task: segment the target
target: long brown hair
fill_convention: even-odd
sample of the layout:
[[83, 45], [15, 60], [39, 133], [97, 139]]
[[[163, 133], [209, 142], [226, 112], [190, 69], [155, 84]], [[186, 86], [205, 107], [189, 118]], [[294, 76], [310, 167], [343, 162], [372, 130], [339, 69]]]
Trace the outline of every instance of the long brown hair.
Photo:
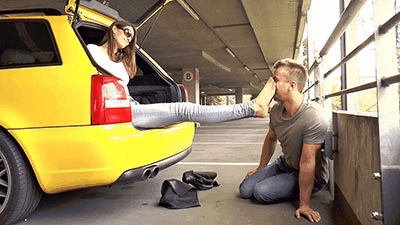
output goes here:
[[[100, 43], [101, 46], [107, 41], [107, 53], [111, 60], [118, 62], [122, 61], [127, 72], [131, 79], [135, 76], [137, 70], [136, 63], [136, 57], [135, 48], [137, 40], [137, 31], [135, 27], [131, 23], [124, 21], [114, 21], [108, 28], [105, 35]], [[115, 26], [120, 29], [129, 26], [133, 28], [134, 32], [132, 39], [126, 47], [122, 49], [118, 50], [116, 54], [114, 54], [114, 49], [116, 48], [116, 44], [113, 35], [113, 29], [114, 25]]]

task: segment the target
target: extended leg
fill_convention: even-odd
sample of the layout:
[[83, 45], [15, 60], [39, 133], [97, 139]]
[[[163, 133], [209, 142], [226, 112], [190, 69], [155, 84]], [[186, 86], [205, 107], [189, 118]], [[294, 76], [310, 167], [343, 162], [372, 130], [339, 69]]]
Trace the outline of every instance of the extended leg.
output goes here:
[[132, 107], [132, 122], [133, 126], [143, 128], [152, 128], [163, 127], [185, 121], [199, 122], [210, 123], [223, 122], [245, 118], [249, 117], [253, 117], [257, 114], [250, 106], [254, 102], [249, 102], [225, 106], [214, 106], [200, 105], [188, 102], [180, 102], [178, 103], [168, 103], [146, 104], [134, 104]]

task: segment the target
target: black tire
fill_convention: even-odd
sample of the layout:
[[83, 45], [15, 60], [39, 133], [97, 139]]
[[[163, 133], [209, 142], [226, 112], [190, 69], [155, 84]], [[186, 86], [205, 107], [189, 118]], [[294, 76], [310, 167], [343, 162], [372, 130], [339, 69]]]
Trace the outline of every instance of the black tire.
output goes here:
[[14, 140], [4, 133], [0, 131], [0, 224], [11, 224], [16, 222], [21, 219], [25, 218], [35, 210], [42, 196], [42, 192], [32, 171], [27, 161], [20, 152], [20, 148], [15, 144]]

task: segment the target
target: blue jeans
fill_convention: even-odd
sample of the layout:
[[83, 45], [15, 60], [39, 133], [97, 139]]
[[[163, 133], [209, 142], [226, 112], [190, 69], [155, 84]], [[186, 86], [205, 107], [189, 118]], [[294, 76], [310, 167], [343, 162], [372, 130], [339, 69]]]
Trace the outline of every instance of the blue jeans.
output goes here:
[[255, 111], [250, 107], [254, 101], [238, 104], [223, 106], [219, 106], [201, 105], [188, 102], [165, 103], [145, 104], [140, 104], [134, 100], [132, 103], [132, 126], [139, 128], [153, 128], [166, 127], [166, 126], [182, 122], [196, 122], [213, 123], [230, 121], [255, 116]]
[[[298, 200], [299, 196], [299, 186], [298, 182], [299, 174], [298, 170], [292, 168], [287, 165], [282, 155], [278, 159], [269, 165], [258, 171], [251, 176], [245, 178], [240, 185], [239, 189], [241, 198], [252, 198], [256, 199], [260, 203], [268, 204], [280, 202], [288, 200]], [[313, 193], [321, 189], [315, 185], [314, 185]]]

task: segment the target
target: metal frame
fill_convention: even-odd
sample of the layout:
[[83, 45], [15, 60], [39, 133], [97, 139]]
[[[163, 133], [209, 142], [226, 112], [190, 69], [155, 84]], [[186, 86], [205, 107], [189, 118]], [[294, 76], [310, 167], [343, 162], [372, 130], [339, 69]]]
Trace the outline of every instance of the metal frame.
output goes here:
[[[375, 33], [376, 57], [376, 73], [378, 101], [379, 144], [380, 151], [381, 171], [376, 171], [381, 173], [381, 185], [382, 205], [383, 213], [382, 218], [385, 225], [393, 225], [400, 224], [400, 195], [396, 187], [400, 186], [400, 154], [399, 156], [400, 148], [398, 141], [398, 136], [400, 135], [399, 120], [399, 102], [398, 85], [386, 85], [392, 82], [399, 82], [399, 75], [393, 76], [389, 78], [384, 78], [389, 74], [394, 74], [398, 72], [396, 67], [397, 63], [395, 38], [396, 36], [393, 28], [400, 20], [399, 12], [382, 25], [379, 25], [386, 19], [387, 15], [394, 14], [394, 10], [393, 1], [388, 1], [374, 0], [375, 29], [379, 31]], [[372, 212], [372, 216], [376, 213], [381, 212]]]
[[[371, 43], [375, 41], [376, 36], [380, 36], [384, 35], [398, 23], [400, 22], [400, 13], [397, 13], [385, 23], [379, 26], [377, 34], [372, 34], [352, 51], [347, 55], [338, 63], [322, 76], [326, 78], [333, 72], [337, 69], [346, 64], [349, 60], [355, 56], [362, 50]], [[338, 96], [344, 94], [352, 93], [372, 88], [377, 87], [376, 82], [372, 82], [365, 84], [361, 85], [349, 89], [345, 89], [338, 92], [332, 93], [324, 96], [324, 99], [331, 97]], [[386, 77], [382, 77], [381, 81], [387, 85], [400, 82], [400, 75], [398, 74], [393, 76], [385, 78]], [[317, 80], [307, 88], [304, 93], [308, 91], [321, 81]], [[317, 67], [320, 62], [318, 64], [315, 60], [312, 67], [308, 71], [311, 72]], [[329, 49], [332, 44], [325, 44], [325, 47], [322, 49]], [[328, 50], [321, 51], [321, 53], [326, 54]], [[336, 37], [337, 35], [337, 33], [330, 35]], [[330, 37], [327, 41], [331, 41]]]
[[[376, 81], [349, 88], [345, 85], [340, 91], [321, 96], [321, 92], [312, 100], [324, 100], [336, 96], [347, 97], [347, 94], [358, 92], [372, 88], [377, 88], [378, 104], [379, 138], [379, 148], [381, 159], [381, 169], [382, 170], [370, 175], [381, 180], [382, 212], [378, 211], [371, 212], [371, 218], [383, 221], [384, 225], [396, 225], [400, 224], [400, 195], [397, 189], [400, 185], [400, 145], [399, 108], [398, 85], [392, 85], [400, 82], [400, 76], [395, 65], [397, 65], [396, 60], [395, 46], [393, 46], [394, 32], [392, 28], [400, 22], [400, 13], [394, 14], [393, 1], [388, 1], [374, 0], [374, 7], [375, 32], [371, 35], [348, 54], [346, 55], [344, 50], [345, 40], [343, 40], [343, 35], [347, 27], [352, 21], [363, 6], [367, 0], [352, 0], [342, 14], [340, 19], [318, 56], [310, 68], [309, 73], [314, 72], [315, 77], [319, 77], [319, 64], [322, 62], [323, 58], [338, 39], [342, 38], [341, 43], [342, 59], [322, 76], [320, 80], [316, 79], [303, 93], [307, 92], [312, 88], [318, 88], [323, 79], [327, 78], [334, 71], [340, 68], [344, 71], [347, 62], [356, 55], [370, 43], [375, 42], [376, 48]], [[392, 11], [394, 15], [387, 20]], [[388, 49], [393, 49], [393, 51], [388, 51]]]
[[[367, 1], [368, 0], [352, 0], [342, 14], [340, 19], [335, 28], [329, 37], [327, 41], [322, 49], [319, 53], [319, 56], [322, 57], [326, 55], [334, 44], [342, 35], [345, 31], [347, 27], [351, 22], [357, 14], [359, 11]], [[310, 74], [320, 62], [320, 59], [316, 59], [313, 63], [309, 70]]]

